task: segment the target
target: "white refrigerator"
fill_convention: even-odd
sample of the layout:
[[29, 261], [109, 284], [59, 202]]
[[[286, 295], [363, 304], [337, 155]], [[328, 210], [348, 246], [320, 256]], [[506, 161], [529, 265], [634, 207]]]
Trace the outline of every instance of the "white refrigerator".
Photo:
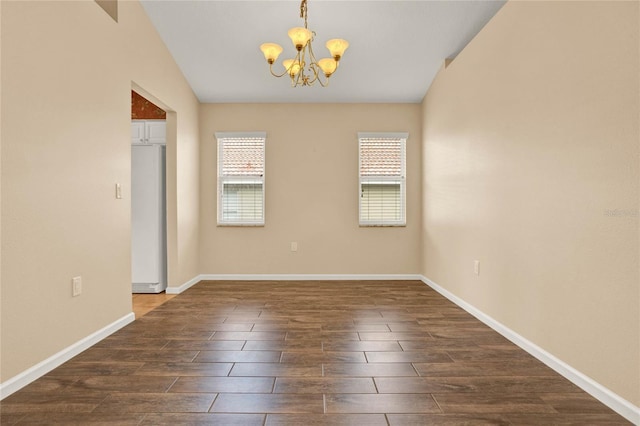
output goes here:
[[131, 190], [132, 222], [132, 293], [158, 293], [163, 291], [167, 288], [166, 257], [166, 228], [165, 175], [165, 145], [132, 145], [132, 186]]

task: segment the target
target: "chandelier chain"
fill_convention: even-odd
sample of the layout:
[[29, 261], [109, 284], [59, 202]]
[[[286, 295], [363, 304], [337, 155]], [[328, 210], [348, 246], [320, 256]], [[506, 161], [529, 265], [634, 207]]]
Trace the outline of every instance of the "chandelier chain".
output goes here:
[[300, 17], [304, 19], [304, 28], [308, 28], [307, 15], [307, 0], [302, 0], [300, 6]]

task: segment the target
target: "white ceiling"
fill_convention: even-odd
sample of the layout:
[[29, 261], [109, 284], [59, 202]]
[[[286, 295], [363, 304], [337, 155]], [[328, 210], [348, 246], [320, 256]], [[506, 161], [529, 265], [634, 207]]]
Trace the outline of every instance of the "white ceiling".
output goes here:
[[348, 1], [308, 0], [308, 28], [316, 32], [314, 48], [317, 58], [328, 56], [324, 43], [331, 38], [344, 38], [351, 43], [328, 87], [305, 87], [291, 88], [289, 79], [272, 77], [259, 47], [263, 42], [276, 42], [286, 49], [273, 68], [282, 72], [281, 60], [293, 56], [294, 49], [286, 33], [291, 26], [304, 26], [299, 14], [299, 0], [271, 1], [142, 0], [142, 5], [200, 101], [204, 103], [261, 102], [398, 102], [417, 103], [421, 101], [445, 58], [455, 57], [505, 3], [501, 0], [383, 1], [352, 0]]

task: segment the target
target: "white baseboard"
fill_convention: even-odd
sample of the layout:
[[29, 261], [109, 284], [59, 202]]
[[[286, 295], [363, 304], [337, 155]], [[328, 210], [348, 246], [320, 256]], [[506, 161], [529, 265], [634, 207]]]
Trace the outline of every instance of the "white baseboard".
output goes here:
[[167, 294], [180, 294], [200, 281], [206, 280], [217, 281], [227, 280], [232, 281], [302, 281], [325, 280], [325, 281], [338, 280], [422, 280], [422, 276], [418, 274], [202, 274], [193, 278], [187, 282], [177, 287], [169, 287], [165, 290]]
[[250, 281], [264, 280], [267, 281], [309, 281], [320, 280], [324, 281], [343, 280], [349, 280], [353, 281], [360, 280], [421, 280], [423, 276], [416, 274], [204, 274], [199, 276], [201, 280], [227, 280]]
[[634, 424], [640, 425], [640, 408], [610, 390], [538, 346], [455, 295], [422, 275], [421, 280], [436, 291], [484, 323], [567, 379]]
[[185, 283], [179, 286], [169, 286], [165, 289], [166, 294], [179, 294], [185, 291], [202, 280], [202, 275], [198, 275]]
[[3, 399], [17, 391], [69, 360], [83, 351], [135, 320], [135, 314], [132, 312], [73, 344], [48, 358], [0, 384], [0, 400]]

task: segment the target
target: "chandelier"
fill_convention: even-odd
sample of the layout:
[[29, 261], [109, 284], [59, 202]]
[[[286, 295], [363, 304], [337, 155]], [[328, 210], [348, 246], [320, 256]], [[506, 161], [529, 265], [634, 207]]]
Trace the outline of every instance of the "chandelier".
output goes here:
[[282, 74], [278, 74], [273, 71], [273, 64], [284, 49], [276, 43], [264, 43], [260, 47], [269, 65], [271, 74], [276, 77], [290, 76], [292, 87], [303, 86], [311, 86], [317, 82], [324, 87], [328, 86], [330, 76], [337, 70], [339, 62], [349, 44], [345, 39], [331, 39], [326, 44], [332, 58], [324, 58], [316, 60], [312, 46], [316, 33], [308, 29], [307, 16], [307, 0], [302, 0], [300, 6], [300, 17], [304, 19], [304, 27], [292, 27], [288, 32], [297, 53], [293, 59], [285, 59], [282, 64], [285, 70]]

